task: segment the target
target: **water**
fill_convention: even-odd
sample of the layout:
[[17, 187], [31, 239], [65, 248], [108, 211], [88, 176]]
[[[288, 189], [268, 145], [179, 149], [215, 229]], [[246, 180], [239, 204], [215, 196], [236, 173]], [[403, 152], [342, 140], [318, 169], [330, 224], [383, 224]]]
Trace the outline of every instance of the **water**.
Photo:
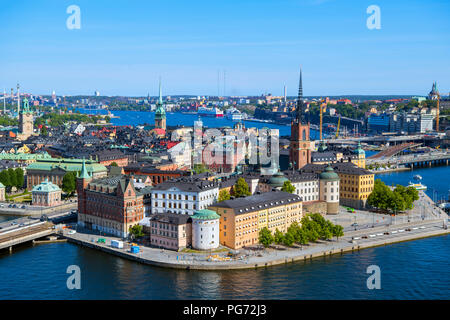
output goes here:
[[399, 184], [407, 186], [409, 182], [414, 182], [413, 176], [418, 175], [422, 176], [421, 183], [427, 186], [426, 194], [435, 201], [442, 200], [447, 200], [450, 187], [450, 182], [449, 177], [450, 171], [450, 167], [443, 165], [445, 166], [438, 166], [426, 168], [420, 168], [409, 171], [385, 173], [383, 174], [377, 174], [375, 178], [381, 179], [386, 185], [394, 185]]
[[[442, 236], [387, 246], [362, 250], [358, 252], [267, 268], [235, 271], [191, 271], [166, 269], [142, 265], [90, 249], [83, 248], [67, 243], [57, 243], [19, 249], [11, 255], [7, 254], [0, 258], [0, 299], [449, 299], [450, 269], [448, 265], [450, 236]], [[73, 264], [81, 267], [81, 290], [69, 290], [66, 286], [67, 277], [66, 268]], [[366, 284], [368, 275], [366, 271], [367, 267], [374, 264], [381, 268], [381, 290], [368, 290]]]
[[[154, 124], [154, 112], [132, 111], [113, 111], [112, 113], [121, 118], [112, 118], [110, 122], [114, 125], [133, 125]], [[166, 122], [168, 126], [175, 126], [179, 125], [190, 126], [194, 126], [194, 121], [198, 120], [198, 115], [193, 114], [171, 113], [167, 113]], [[259, 129], [266, 127], [272, 129], [279, 129], [280, 136], [290, 135], [290, 125], [280, 125], [268, 123], [244, 121], [245, 127], [255, 127]], [[208, 128], [219, 127], [232, 127], [237, 123], [223, 117], [223, 118], [202, 117], [203, 126]], [[107, 114], [107, 110], [76, 109], [82, 113], [91, 114]], [[318, 139], [319, 135], [317, 130], [311, 130], [311, 139]]]

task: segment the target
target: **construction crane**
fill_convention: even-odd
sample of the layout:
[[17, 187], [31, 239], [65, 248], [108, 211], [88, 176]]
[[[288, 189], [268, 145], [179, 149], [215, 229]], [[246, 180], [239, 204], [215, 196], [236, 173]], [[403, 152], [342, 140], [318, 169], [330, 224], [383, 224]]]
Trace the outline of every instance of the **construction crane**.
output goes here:
[[339, 131], [340, 127], [341, 116], [339, 115], [338, 123], [336, 133], [336, 139], [337, 139], [339, 135]]

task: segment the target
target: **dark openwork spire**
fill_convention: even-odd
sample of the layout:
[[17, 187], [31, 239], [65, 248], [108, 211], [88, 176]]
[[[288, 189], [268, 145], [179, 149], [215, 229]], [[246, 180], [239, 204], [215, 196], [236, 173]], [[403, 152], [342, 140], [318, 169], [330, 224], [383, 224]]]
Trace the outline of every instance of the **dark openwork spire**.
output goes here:
[[297, 102], [296, 111], [296, 122], [299, 123], [303, 123], [305, 119], [304, 118], [304, 108], [303, 97], [302, 78], [302, 71], [300, 67], [300, 72], [299, 85]]

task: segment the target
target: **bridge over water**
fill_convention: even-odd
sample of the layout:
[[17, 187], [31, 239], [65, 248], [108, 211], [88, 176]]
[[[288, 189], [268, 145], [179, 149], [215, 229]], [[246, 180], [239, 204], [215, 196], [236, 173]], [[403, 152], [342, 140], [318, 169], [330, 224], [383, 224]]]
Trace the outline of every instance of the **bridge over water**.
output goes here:
[[429, 166], [436, 165], [448, 165], [450, 157], [450, 152], [435, 152], [433, 153], [417, 155], [410, 155], [394, 157], [377, 159], [366, 159], [366, 165], [377, 164], [391, 164], [402, 165], [407, 166], [412, 168], [417, 167]]

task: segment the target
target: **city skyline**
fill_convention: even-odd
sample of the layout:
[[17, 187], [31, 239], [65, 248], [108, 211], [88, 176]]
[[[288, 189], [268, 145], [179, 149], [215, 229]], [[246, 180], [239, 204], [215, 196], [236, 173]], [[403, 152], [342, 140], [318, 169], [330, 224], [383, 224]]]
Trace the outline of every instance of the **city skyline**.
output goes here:
[[366, 25], [367, 7], [373, 3], [310, 0], [273, 2], [265, 1], [248, 1], [243, 4], [232, 1], [216, 3], [201, 1], [187, 4], [179, 1], [146, 3], [137, 1], [134, 6], [125, 7], [122, 3], [116, 3], [77, 1], [81, 14], [81, 29], [69, 30], [65, 24], [70, 15], [65, 11], [72, 3], [66, 2], [56, 5], [49, 0], [36, 4], [9, 4], [0, 14], [0, 34], [4, 44], [0, 56], [0, 88], [6, 88], [7, 92], [19, 82], [24, 91], [49, 96], [54, 89], [58, 95], [92, 95], [95, 90], [106, 96], [157, 96], [158, 78], [162, 77], [166, 95], [257, 96], [266, 93], [282, 97], [285, 85], [289, 97], [296, 97], [299, 66], [303, 71], [305, 96], [388, 95], [426, 95], [432, 82], [437, 81], [439, 90], [444, 93], [450, 91], [450, 83], [446, 76], [450, 70], [448, 63], [450, 23], [444, 17], [450, 6], [446, 1], [421, 2], [417, 1], [377, 2], [381, 12], [381, 30], [369, 30]]

